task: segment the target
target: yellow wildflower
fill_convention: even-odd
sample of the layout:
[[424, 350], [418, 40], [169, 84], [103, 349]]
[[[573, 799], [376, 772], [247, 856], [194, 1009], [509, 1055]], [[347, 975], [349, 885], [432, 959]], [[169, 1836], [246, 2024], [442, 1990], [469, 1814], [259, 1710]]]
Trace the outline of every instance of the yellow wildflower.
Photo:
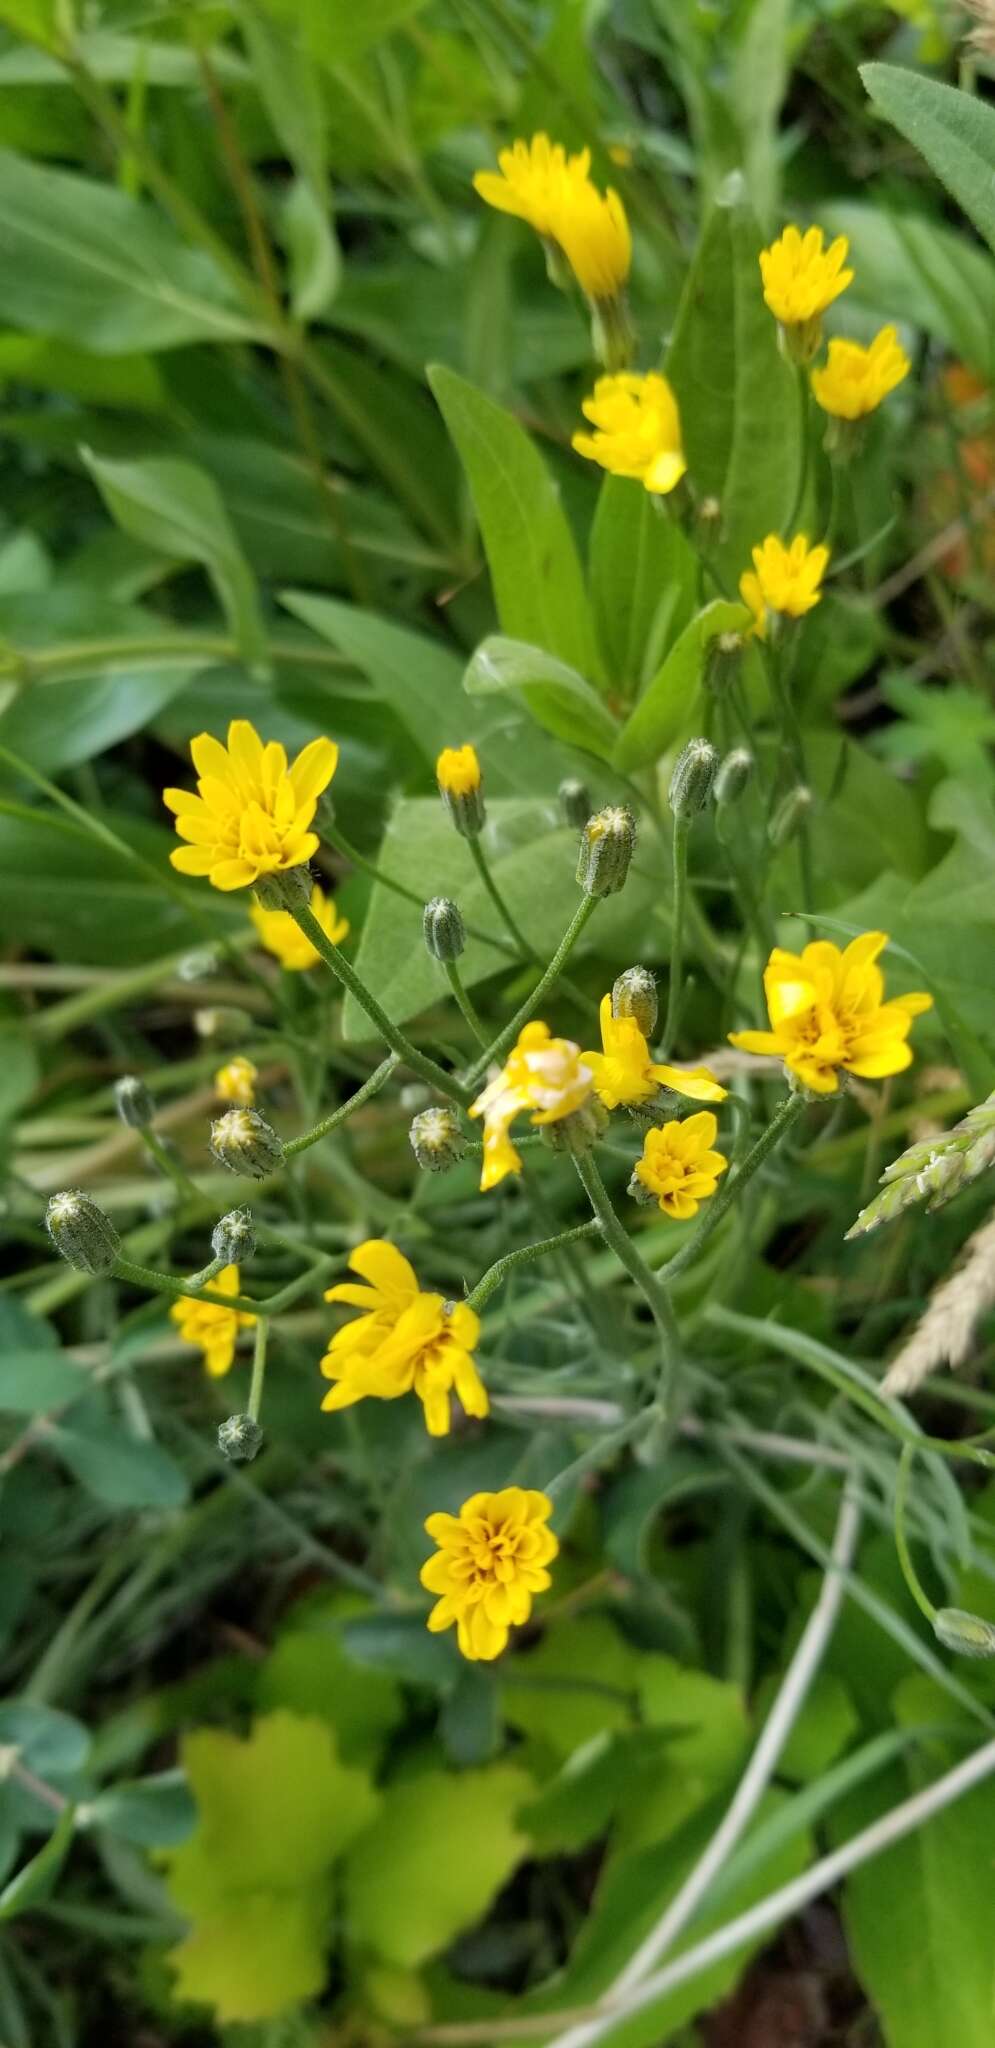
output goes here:
[[771, 534], [751, 552], [755, 569], [742, 572], [739, 584], [740, 595], [753, 614], [754, 623], [750, 631], [761, 638], [766, 636], [768, 611], [791, 617], [801, 617], [820, 601], [822, 594], [821, 584], [830, 556], [829, 548], [822, 544], [811, 546], [804, 534], [797, 534], [787, 547], [776, 535]]
[[616, 298], [626, 283], [631, 265], [631, 237], [625, 210], [619, 196], [611, 187], [602, 195], [590, 180], [570, 182], [564, 188], [559, 216], [553, 233], [582, 290], [591, 301], [604, 302]]
[[468, 743], [458, 748], [447, 747], [439, 754], [436, 764], [436, 778], [441, 791], [452, 796], [464, 796], [472, 793], [480, 788], [482, 777], [479, 759], [473, 746]]
[[727, 1093], [705, 1067], [685, 1069], [653, 1062], [647, 1040], [634, 1016], [614, 1017], [612, 996], [607, 994], [599, 1006], [602, 1052], [584, 1050], [581, 1057], [592, 1073], [595, 1092], [607, 1110], [650, 1101], [661, 1088], [668, 1088], [696, 1100], [714, 1102], [723, 1100]]
[[868, 348], [850, 340], [834, 338], [829, 341], [827, 364], [811, 372], [811, 384], [815, 398], [824, 411], [836, 418], [852, 421], [870, 414], [909, 373], [911, 362], [898, 341], [895, 326], [887, 326], [880, 331]]
[[[319, 954], [288, 911], [267, 910], [254, 901], [250, 907], [250, 916], [263, 946], [276, 957], [286, 971], [303, 971], [311, 968], [321, 960]], [[320, 885], [314, 884], [310, 901], [310, 910], [332, 944], [340, 944], [350, 930], [349, 920], [339, 916], [335, 900], [326, 896]]]
[[590, 179], [590, 152], [586, 149], [568, 158], [561, 144], [554, 144], [541, 132], [528, 143], [520, 140], [498, 154], [499, 173], [480, 171], [474, 175], [474, 188], [488, 205], [526, 221], [544, 240], [555, 242], [564, 254], [584, 292], [597, 302], [615, 297], [625, 283], [631, 263], [631, 238], [624, 206], [613, 188], [601, 194]]
[[646, 1132], [642, 1156], [636, 1163], [630, 1192], [645, 1200], [655, 1198], [661, 1211], [676, 1220], [687, 1220], [695, 1215], [701, 1202], [715, 1193], [718, 1176], [727, 1170], [728, 1162], [724, 1155], [713, 1149], [717, 1133], [717, 1120], [710, 1111], [701, 1111], [685, 1120], [669, 1122]]
[[571, 439], [575, 450], [613, 474], [639, 480], [650, 494], [668, 494], [684, 476], [687, 466], [682, 444], [680, 419], [676, 399], [668, 380], [660, 374], [623, 372], [598, 378], [592, 395], [582, 402], [582, 412], [596, 430], [593, 434], [578, 430]]
[[839, 236], [825, 249], [823, 229], [811, 226], [803, 236], [796, 226], [788, 225], [771, 246], [761, 251], [759, 258], [765, 302], [778, 321], [786, 328], [801, 328], [815, 322], [852, 280], [854, 272], [844, 267], [849, 247], [847, 237]]
[[547, 1024], [533, 1020], [524, 1027], [504, 1066], [494, 1075], [469, 1109], [469, 1116], [484, 1118], [483, 1163], [480, 1186], [484, 1191], [498, 1184], [507, 1174], [521, 1172], [521, 1159], [508, 1135], [510, 1124], [519, 1114], [531, 1109], [533, 1125], [547, 1125], [568, 1116], [581, 1107], [591, 1092], [592, 1074], [576, 1044], [566, 1039], [552, 1037]]
[[912, 1053], [907, 1041], [913, 1018], [932, 1007], [932, 996], [915, 992], [884, 1001], [884, 977], [875, 962], [889, 940], [884, 932], [863, 933], [842, 951], [829, 941], [810, 942], [798, 956], [775, 947], [765, 968], [764, 981], [771, 1030], [730, 1033], [731, 1044], [753, 1054], [780, 1054], [788, 1070], [812, 1091], [825, 1094], [837, 1091], [839, 1068], [862, 1078], [880, 1078], [898, 1073], [911, 1063]]
[[495, 1493], [478, 1492], [464, 1502], [457, 1516], [439, 1512], [428, 1517], [424, 1526], [439, 1550], [422, 1568], [420, 1578], [427, 1590], [440, 1596], [428, 1618], [429, 1631], [438, 1632], [456, 1625], [459, 1650], [468, 1660], [495, 1660], [507, 1646], [510, 1629], [529, 1620], [534, 1596], [551, 1586], [548, 1566], [558, 1553], [558, 1541], [547, 1525], [554, 1503], [542, 1492], [511, 1486]]
[[411, 1264], [393, 1245], [381, 1240], [368, 1240], [356, 1248], [347, 1264], [369, 1284], [340, 1283], [327, 1291], [324, 1299], [357, 1307], [365, 1312], [333, 1333], [320, 1367], [324, 1376], [337, 1382], [321, 1403], [324, 1411], [338, 1410], [365, 1398], [393, 1400], [413, 1390], [422, 1402], [427, 1430], [433, 1436], [447, 1435], [450, 1428], [450, 1395], [454, 1390], [466, 1414], [483, 1418], [488, 1412], [488, 1399], [471, 1354], [480, 1334], [479, 1318], [464, 1302], [447, 1302], [442, 1295], [420, 1290]]
[[318, 836], [309, 830], [319, 796], [334, 776], [339, 748], [326, 737], [312, 741], [289, 767], [284, 747], [278, 742], [264, 743], [249, 720], [235, 720], [229, 725], [227, 747], [205, 732], [191, 741], [191, 756], [198, 775], [197, 794], [174, 788], [164, 790], [162, 799], [175, 814], [178, 837], [191, 843], [172, 851], [171, 864], [185, 875], [208, 876], [215, 887], [226, 891], [251, 885], [263, 876], [305, 864], [318, 849]]
[[[225, 1308], [213, 1302], [184, 1296], [171, 1306], [169, 1313], [184, 1341], [203, 1350], [205, 1369], [213, 1377], [221, 1377], [229, 1371], [233, 1363], [237, 1337], [240, 1330], [254, 1325], [257, 1317], [246, 1311]], [[213, 1291], [236, 1296], [239, 1291], [239, 1267], [230, 1263], [210, 1283]]]
[[220, 1068], [213, 1077], [215, 1091], [222, 1100], [247, 1107], [252, 1106], [255, 1100], [254, 1084], [258, 1078], [258, 1070], [252, 1062], [243, 1056], [236, 1056]]

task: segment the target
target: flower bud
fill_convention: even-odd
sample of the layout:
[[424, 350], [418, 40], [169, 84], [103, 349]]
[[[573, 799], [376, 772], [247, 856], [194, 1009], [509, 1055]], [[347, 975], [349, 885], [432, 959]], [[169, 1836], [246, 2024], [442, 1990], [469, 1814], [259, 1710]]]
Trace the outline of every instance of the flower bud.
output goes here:
[[234, 1006], [213, 1006], [196, 1009], [193, 1020], [198, 1036], [204, 1039], [217, 1039], [224, 1042], [244, 1041], [254, 1030], [254, 1021], [249, 1012]]
[[56, 1249], [74, 1270], [93, 1275], [111, 1272], [120, 1251], [120, 1240], [109, 1218], [96, 1202], [80, 1190], [65, 1190], [52, 1196], [47, 1206], [46, 1227]]
[[609, 1113], [593, 1091], [577, 1109], [540, 1127], [540, 1135], [544, 1144], [552, 1151], [575, 1153], [588, 1151], [603, 1133], [609, 1123]]
[[754, 769], [754, 758], [747, 748], [735, 748], [722, 758], [716, 775], [713, 792], [716, 808], [722, 809], [738, 801], [748, 785]]
[[253, 1215], [248, 1207], [238, 1207], [227, 1213], [218, 1220], [212, 1233], [211, 1244], [214, 1255], [226, 1264], [243, 1265], [250, 1260], [256, 1250], [256, 1239]]
[[254, 886], [256, 899], [264, 910], [293, 912], [294, 908], [309, 907], [314, 884], [310, 869], [305, 862], [289, 869], [279, 870], [259, 877]]
[[809, 815], [813, 801], [812, 791], [806, 786], [799, 784], [785, 794], [775, 811], [768, 828], [768, 836], [772, 846], [779, 848], [790, 842], [796, 835]]
[[128, 1075], [122, 1077], [115, 1083], [114, 1090], [115, 1103], [119, 1117], [124, 1124], [133, 1129], [145, 1129], [151, 1123], [154, 1115], [154, 1102], [145, 1084], [136, 1076]]
[[473, 745], [466, 744], [459, 748], [446, 748], [439, 754], [436, 765], [437, 784], [440, 796], [457, 831], [464, 837], [473, 838], [478, 836], [485, 822], [485, 811], [480, 763]]
[[576, 876], [577, 882], [589, 896], [602, 897], [619, 892], [625, 883], [636, 840], [636, 825], [632, 814], [625, 806], [607, 806], [588, 819], [582, 832]]
[[263, 1441], [264, 1432], [259, 1424], [247, 1413], [239, 1413], [229, 1417], [219, 1426], [217, 1440], [219, 1452], [233, 1463], [251, 1462], [257, 1454]]
[[583, 782], [575, 778], [566, 778], [559, 786], [558, 795], [561, 811], [566, 823], [579, 829], [584, 825], [592, 812], [592, 802], [588, 788]]
[[431, 1172], [444, 1172], [461, 1161], [467, 1150], [467, 1143], [454, 1110], [445, 1106], [433, 1106], [423, 1110], [413, 1119], [409, 1129], [409, 1140], [419, 1168]]
[[969, 1612], [955, 1608], [942, 1608], [934, 1616], [933, 1625], [936, 1637], [943, 1646], [957, 1654], [976, 1659], [987, 1659], [995, 1657], [995, 1624]]
[[263, 1180], [282, 1164], [283, 1148], [279, 1137], [267, 1120], [255, 1108], [237, 1107], [226, 1112], [211, 1124], [210, 1148], [213, 1156], [233, 1173]]
[[705, 738], [695, 738], [687, 742], [676, 762], [669, 787], [669, 804], [677, 820], [689, 820], [702, 811], [709, 799], [719, 762], [717, 750]]
[[633, 1018], [646, 1040], [652, 1039], [656, 1028], [658, 1013], [658, 1002], [655, 978], [651, 971], [638, 964], [625, 970], [614, 982], [611, 1000], [612, 1014], [615, 1019]]
[[450, 898], [439, 896], [426, 903], [423, 914], [423, 933], [427, 949], [431, 956], [440, 961], [452, 961], [458, 959], [465, 947], [465, 929], [458, 905]]
[[702, 678], [703, 686], [714, 694], [720, 694], [737, 675], [746, 641], [742, 632], [730, 631], [715, 636], [707, 645]]

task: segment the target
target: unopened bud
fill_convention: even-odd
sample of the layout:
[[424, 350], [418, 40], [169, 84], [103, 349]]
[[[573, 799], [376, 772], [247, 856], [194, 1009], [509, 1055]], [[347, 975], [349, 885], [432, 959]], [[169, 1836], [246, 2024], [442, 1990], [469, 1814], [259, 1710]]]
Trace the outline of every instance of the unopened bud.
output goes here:
[[627, 969], [615, 979], [611, 995], [612, 1016], [617, 1019], [633, 1018], [646, 1040], [652, 1039], [656, 1028], [658, 1013], [658, 1001], [655, 977], [650, 970], [638, 965]]
[[477, 838], [485, 823], [485, 811], [480, 763], [473, 745], [465, 744], [458, 748], [446, 748], [439, 754], [436, 764], [437, 783], [440, 796], [457, 831], [464, 837]]
[[669, 788], [669, 804], [677, 820], [688, 820], [701, 812], [709, 800], [719, 762], [718, 750], [705, 738], [694, 738], [685, 745], [674, 767]]
[[256, 899], [264, 910], [293, 912], [294, 908], [309, 907], [314, 885], [310, 869], [307, 864], [302, 863], [288, 869], [280, 870], [259, 877], [254, 886]]
[[778, 324], [778, 341], [782, 353], [788, 360], [803, 366], [809, 364], [818, 352], [822, 336], [821, 317], [817, 314], [806, 319], [786, 325]]
[[431, 956], [443, 962], [457, 960], [465, 949], [465, 929], [458, 905], [450, 898], [439, 896], [426, 903], [423, 914], [423, 933], [427, 949]]
[[768, 828], [768, 836], [772, 846], [779, 848], [789, 843], [801, 829], [811, 810], [813, 801], [812, 791], [806, 786], [799, 784], [786, 793], [777, 807]]
[[969, 1612], [955, 1608], [942, 1608], [936, 1614], [933, 1620], [934, 1634], [943, 1646], [957, 1654], [976, 1659], [989, 1659], [995, 1656], [995, 1625]]
[[264, 1433], [260, 1425], [247, 1413], [239, 1413], [229, 1417], [219, 1426], [217, 1440], [219, 1451], [232, 1463], [252, 1462], [262, 1445]]
[[589, 896], [602, 897], [621, 891], [625, 883], [636, 840], [636, 825], [632, 814], [625, 806], [608, 806], [591, 816], [585, 824], [581, 837], [576, 880]]
[[593, 806], [589, 791], [585, 784], [576, 778], [566, 778], [559, 786], [558, 794], [561, 811], [566, 823], [579, 829], [584, 825], [591, 814]]
[[194, 1013], [193, 1022], [198, 1035], [204, 1039], [217, 1039], [224, 1042], [244, 1041], [253, 1031], [253, 1019], [247, 1011], [233, 1006], [212, 1006], [197, 1009]]
[[136, 1076], [127, 1075], [122, 1077], [115, 1083], [114, 1090], [115, 1103], [119, 1117], [124, 1124], [133, 1129], [145, 1129], [151, 1123], [154, 1115], [154, 1102], [145, 1084]]
[[609, 1113], [598, 1097], [592, 1092], [578, 1108], [566, 1115], [541, 1126], [540, 1135], [544, 1144], [554, 1152], [582, 1153], [588, 1151], [603, 1133], [609, 1123]]
[[742, 632], [730, 631], [714, 636], [709, 643], [706, 652], [702, 679], [704, 687], [715, 694], [720, 694], [737, 675], [746, 641]]
[[238, 1107], [228, 1111], [211, 1124], [210, 1149], [215, 1158], [233, 1173], [263, 1180], [282, 1164], [283, 1148], [278, 1135], [267, 1120], [254, 1108]]
[[461, 1129], [455, 1112], [450, 1107], [432, 1106], [415, 1115], [409, 1129], [409, 1140], [419, 1167], [428, 1172], [444, 1172], [461, 1161], [467, 1150], [467, 1141]]
[[754, 769], [754, 757], [747, 748], [735, 748], [722, 758], [716, 775], [713, 792], [715, 804], [718, 809], [723, 809], [737, 802], [747, 787]]
[[256, 1239], [253, 1215], [248, 1207], [240, 1207], [228, 1212], [218, 1220], [212, 1233], [211, 1244], [214, 1255], [226, 1264], [242, 1265], [250, 1260], [256, 1250]]
[[46, 1225], [55, 1248], [74, 1270], [93, 1275], [111, 1272], [120, 1253], [120, 1240], [108, 1216], [89, 1196], [78, 1190], [65, 1190], [52, 1196], [47, 1206]]

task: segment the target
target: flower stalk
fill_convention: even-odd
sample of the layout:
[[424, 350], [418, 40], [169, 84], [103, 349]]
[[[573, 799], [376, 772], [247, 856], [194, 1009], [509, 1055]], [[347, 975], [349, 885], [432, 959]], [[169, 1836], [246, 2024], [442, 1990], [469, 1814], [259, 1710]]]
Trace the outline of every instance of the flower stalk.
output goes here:
[[604, 1238], [639, 1289], [651, 1310], [658, 1327], [663, 1357], [659, 1396], [661, 1408], [666, 1409], [675, 1374], [681, 1362], [681, 1340], [676, 1318], [666, 1288], [645, 1262], [617, 1215], [592, 1153], [574, 1153], [574, 1164]]
[[398, 1058], [432, 1087], [464, 1107], [470, 1102], [472, 1090], [415, 1047], [392, 1021], [338, 948], [329, 940], [307, 905], [299, 902], [288, 906], [300, 929], [341, 984], [352, 995]]

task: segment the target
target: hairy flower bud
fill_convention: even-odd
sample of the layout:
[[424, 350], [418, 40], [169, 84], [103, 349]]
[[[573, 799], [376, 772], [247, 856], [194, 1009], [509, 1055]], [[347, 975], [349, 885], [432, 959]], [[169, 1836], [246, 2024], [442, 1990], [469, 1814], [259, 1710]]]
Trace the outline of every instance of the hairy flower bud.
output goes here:
[[625, 806], [607, 806], [588, 819], [582, 832], [576, 876], [577, 882], [589, 896], [602, 897], [619, 892], [624, 886], [636, 840], [636, 825], [632, 814]]
[[263, 1180], [282, 1164], [283, 1148], [279, 1137], [267, 1120], [255, 1108], [237, 1107], [226, 1112], [211, 1124], [210, 1149], [216, 1159], [234, 1173]]
[[154, 1102], [145, 1084], [136, 1076], [129, 1075], [121, 1077], [115, 1084], [114, 1089], [115, 1104], [121, 1121], [130, 1128], [139, 1129], [147, 1128], [154, 1116]]
[[745, 790], [751, 778], [755, 764], [753, 756], [747, 748], [735, 748], [722, 758], [715, 779], [713, 794], [716, 807], [721, 810], [737, 802]]
[[243, 1265], [250, 1260], [256, 1250], [256, 1239], [253, 1215], [248, 1207], [239, 1207], [228, 1212], [218, 1220], [212, 1233], [211, 1243], [214, 1256], [223, 1260], [225, 1264]]
[[613, 983], [611, 999], [612, 1015], [615, 1019], [633, 1018], [647, 1041], [655, 1035], [658, 1013], [658, 1002], [655, 978], [651, 971], [640, 965], [627, 968]]
[[219, 1426], [217, 1440], [219, 1451], [232, 1463], [252, 1462], [262, 1445], [264, 1433], [260, 1425], [247, 1413], [239, 1413], [229, 1417]]
[[293, 912], [294, 908], [309, 907], [314, 884], [310, 869], [305, 862], [294, 867], [259, 876], [254, 886], [257, 900], [264, 910]]
[[702, 679], [703, 686], [715, 695], [721, 694], [736, 677], [741, 663], [743, 651], [747, 643], [743, 634], [736, 631], [728, 631], [717, 635], [709, 641], [706, 651]]
[[455, 1165], [467, 1154], [467, 1142], [455, 1113], [449, 1106], [433, 1106], [423, 1110], [413, 1119], [409, 1129], [409, 1140], [419, 1167], [428, 1172], [443, 1172]]
[[989, 1659], [995, 1657], [995, 1624], [969, 1612], [955, 1608], [941, 1608], [933, 1619], [934, 1634], [943, 1646], [957, 1654], [975, 1659]]
[[68, 1264], [77, 1271], [93, 1275], [111, 1272], [120, 1251], [120, 1240], [109, 1218], [96, 1202], [80, 1190], [64, 1190], [52, 1196], [47, 1206], [46, 1227], [55, 1247]]
[[541, 1126], [540, 1135], [545, 1146], [556, 1152], [582, 1153], [588, 1151], [603, 1133], [609, 1123], [609, 1113], [593, 1091], [580, 1106], [566, 1115]]
[[558, 794], [561, 811], [566, 823], [579, 829], [585, 824], [592, 811], [592, 802], [588, 788], [583, 782], [575, 778], [566, 778], [559, 786]]
[[676, 762], [670, 782], [668, 798], [671, 809], [678, 820], [689, 820], [703, 810], [709, 799], [719, 763], [718, 751], [705, 738], [694, 738], [687, 742]]
[[799, 784], [787, 792], [777, 807], [768, 827], [768, 836], [772, 846], [779, 848], [787, 844], [795, 837], [810, 813], [813, 801], [812, 791], [806, 786]]
[[466, 744], [458, 748], [446, 748], [439, 754], [436, 764], [437, 784], [440, 796], [455, 828], [463, 837], [474, 838], [478, 836], [485, 822], [482, 774], [478, 757], [472, 745]]
[[465, 949], [465, 929], [458, 905], [449, 897], [437, 896], [425, 904], [423, 915], [423, 933], [427, 949], [431, 956], [443, 962], [456, 960]]

